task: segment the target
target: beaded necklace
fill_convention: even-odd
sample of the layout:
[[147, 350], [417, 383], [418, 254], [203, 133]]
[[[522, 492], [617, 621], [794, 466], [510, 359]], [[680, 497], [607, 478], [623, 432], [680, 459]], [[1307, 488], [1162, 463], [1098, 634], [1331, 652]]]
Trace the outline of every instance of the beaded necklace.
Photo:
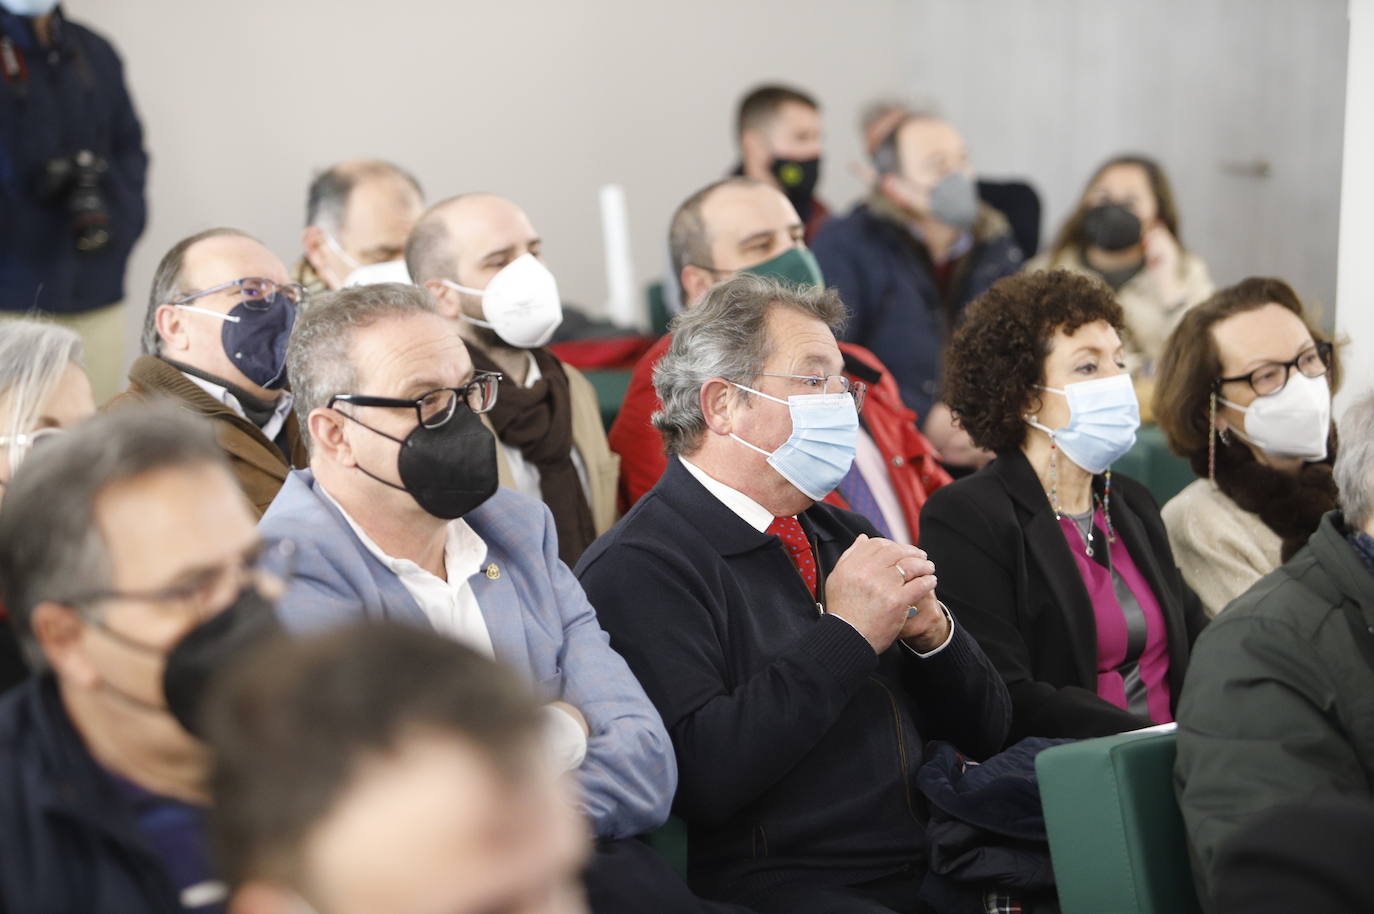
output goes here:
[[[1108, 544], [1115, 544], [1116, 538], [1110, 512], [1110, 497], [1112, 481], [1112, 474], [1109, 468], [1105, 474], [1104, 492], [1100, 498], [1094, 492], [1092, 501], [1093, 505], [1102, 510], [1106, 524]], [[1058, 446], [1051, 437], [1051, 454], [1049, 466], [1050, 489], [1048, 494], [1051, 506], [1057, 520], [1062, 520], [1065, 515], [1057, 493], [1058, 470], [1057, 461]], [[1085, 540], [1085, 554], [1091, 558], [1094, 554], [1094, 530], [1090, 525]]]

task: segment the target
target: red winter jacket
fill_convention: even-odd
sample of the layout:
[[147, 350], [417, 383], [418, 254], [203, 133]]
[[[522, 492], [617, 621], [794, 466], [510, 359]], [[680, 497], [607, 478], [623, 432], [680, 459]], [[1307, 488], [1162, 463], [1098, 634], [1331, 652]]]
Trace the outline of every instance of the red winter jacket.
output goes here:
[[[860, 416], [863, 424], [888, 464], [891, 483], [901, 505], [913, 542], [919, 541], [919, 515], [928, 495], [952, 480], [936, 459], [934, 448], [917, 427], [917, 415], [902, 402], [894, 379], [874, 354], [857, 344], [840, 342], [847, 375], [870, 386]], [[607, 437], [612, 450], [621, 456], [619, 499], [622, 515], [659, 480], [667, 464], [662, 438], [649, 419], [660, 403], [652, 382], [653, 368], [671, 344], [671, 335], [666, 335], [637, 362], [624, 401]], [[848, 509], [848, 503], [834, 491], [824, 501]]]

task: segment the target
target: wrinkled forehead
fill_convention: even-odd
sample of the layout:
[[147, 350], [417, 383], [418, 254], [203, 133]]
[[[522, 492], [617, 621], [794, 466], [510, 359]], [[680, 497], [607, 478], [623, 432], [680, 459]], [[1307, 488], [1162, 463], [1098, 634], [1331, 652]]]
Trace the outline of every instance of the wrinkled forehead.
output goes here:
[[182, 286], [194, 290], [206, 289], [233, 280], [250, 277], [262, 277], [281, 283], [290, 282], [287, 270], [279, 258], [256, 240], [241, 236], [226, 235], [204, 239], [194, 244], [186, 251], [182, 273]]
[[452, 321], [432, 313], [414, 313], [389, 317], [354, 331], [351, 349], [354, 367], [360, 390], [350, 392], [374, 396], [411, 397], [442, 387], [460, 386], [471, 378], [473, 371], [470, 357]]

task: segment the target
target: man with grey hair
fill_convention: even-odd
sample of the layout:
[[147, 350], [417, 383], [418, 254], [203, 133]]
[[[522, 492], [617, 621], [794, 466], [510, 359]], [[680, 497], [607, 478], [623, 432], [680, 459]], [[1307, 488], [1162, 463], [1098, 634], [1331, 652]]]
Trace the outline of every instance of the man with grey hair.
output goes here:
[[1340, 444], [1333, 470], [1340, 508], [1327, 514], [1302, 550], [1227, 606], [1198, 637], [1178, 710], [1177, 790], [1187, 828], [1195, 877], [1204, 903], [1230, 888], [1218, 863], [1227, 847], [1240, 839], [1269, 811], [1287, 805], [1374, 800], [1374, 395], [1366, 395], [1347, 410], [1339, 424]]
[[73, 911], [220, 912], [225, 893], [214, 876], [206, 835], [208, 750], [197, 736], [203, 692], [214, 672], [274, 627], [270, 597], [281, 590], [284, 547], [265, 547], [207, 423], [169, 405], [143, 406], [95, 417], [45, 446], [41, 460], [26, 461], [15, 475], [0, 512], [0, 592], [38, 673], [0, 699], [0, 910], [10, 912]]
[[677, 749], [680, 780], [675, 810], [688, 824], [694, 890], [766, 913], [916, 911], [925, 862], [925, 829], [910, 794], [926, 740], [944, 738], [976, 758], [998, 752], [1009, 730], [1010, 704], [1000, 675], [935, 596], [935, 567], [920, 549], [886, 540], [861, 516], [819, 503], [845, 475], [853, 459], [864, 386], [842, 376], [843, 359], [833, 336], [844, 309], [835, 293], [743, 273], [712, 288], [700, 304], [676, 318], [671, 347], [654, 372], [662, 407], [654, 419], [672, 459], [660, 482], [578, 564], [578, 574], [603, 623], [662, 714]]
[[377, 160], [357, 159], [336, 164], [319, 173], [309, 184], [306, 211], [306, 224], [302, 234], [303, 253], [293, 272], [293, 278], [313, 295], [355, 284], [383, 281], [409, 281], [403, 260], [406, 239], [424, 209], [424, 194], [416, 177], [393, 163]]
[[285, 347], [305, 291], [289, 280], [282, 262], [257, 240], [234, 228], [213, 228], [181, 240], [164, 255], [155, 272], [143, 329], [143, 355], [131, 365], [128, 390], [111, 400], [109, 408], [166, 397], [209, 420], [246, 497], [259, 515], [267, 509], [292, 466], [303, 466], [306, 455], [292, 411], [292, 395], [286, 388]]

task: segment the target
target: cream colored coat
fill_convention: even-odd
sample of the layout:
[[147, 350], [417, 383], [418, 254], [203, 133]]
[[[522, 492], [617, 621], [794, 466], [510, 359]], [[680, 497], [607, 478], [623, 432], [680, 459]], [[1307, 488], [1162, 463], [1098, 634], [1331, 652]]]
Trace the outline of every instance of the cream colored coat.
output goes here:
[[1215, 617], [1233, 600], [1281, 564], [1282, 540], [1254, 513], [1244, 510], [1206, 478], [1193, 482], [1164, 506], [1161, 512], [1177, 564], [1186, 581], [1200, 597], [1209, 616]]

